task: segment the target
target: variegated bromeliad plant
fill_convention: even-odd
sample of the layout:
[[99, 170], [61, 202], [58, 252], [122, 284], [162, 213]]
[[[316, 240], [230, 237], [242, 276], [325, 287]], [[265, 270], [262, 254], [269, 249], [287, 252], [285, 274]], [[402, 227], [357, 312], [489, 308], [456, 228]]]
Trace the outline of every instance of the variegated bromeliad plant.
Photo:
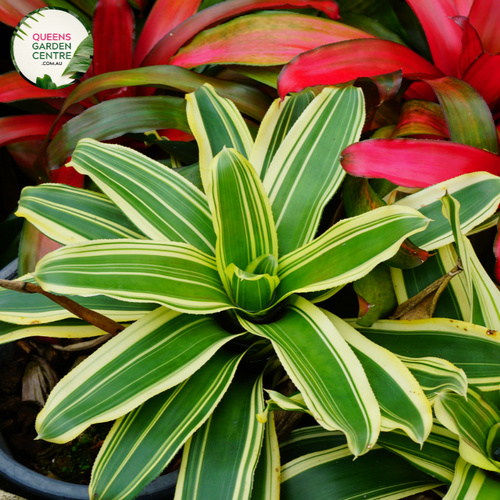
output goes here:
[[[65, 246], [41, 259], [33, 276], [21, 277], [55, 293], [79, 296], [78, 302], [129, 326], [86, 359], [56, 386], [37, 420], [38, 437], [58, 443], [69, 441], [93, 423], [117, 419], [97, 458], [90, 486], [90, 498], [114, 500], [135, 498], [185, 445], [175, 499], [276, 499], [323, 498], [335, 491], [335, 498], [397, 498], [451, 484], [446, 499], [461, 498], [470, 486], [485, 492], [499, 485], [483, 470], [500, 472], [497, 450], [500, 443], [500, 413], [482, 390], [495, 397], [500, 386], [499, 293], [484, 271], [464, 234], [485, 225], [500, 201], [500, 179], [488, 173], [473, 173], [427, 188], [393, 203], [338, 222], [318, 236], [317, 231], [323, 210], [346, 176], [338, 160], [343, 149], [359, 139], [364, 120], [363, 93], [355, 87], [325, 88], [317, 97], [309, 91], [272, 104], [254, 141], [235, 106], [206, 85], [186, 97], [189, 124], [199, 144], [202, 192], [181, 174], [128, 148], [82, 139], [75, 150], [70, 165], [93, 179], [103, 194], [52, 184], [24, 189], [18, 213]], [[421, 249], [438, 250], [435, 257], [416, 269], [391, 270], [400, 303], [453, 268], [459, 255], [464, 270], [447, 289], [441, 318], [411, 321], [384, 320], [362, 327], [316, 306], [345, 285], [370, 274], [394, 255], [409, 236]], [[15, 291], [0, 291], [1, 333], [4, 342], [28, 336], [91, 337], [101, 333], [40, 296], [28, 296], [21, 306]], [[281, 408], [310, 413], [320, 426], [298, 430], [279, 449], [272, 410]], [[301, 392], [287, 398], [275, 391], [275, 381], [286, 373]], [[265, 408], [263, 386], [271, 397]]]

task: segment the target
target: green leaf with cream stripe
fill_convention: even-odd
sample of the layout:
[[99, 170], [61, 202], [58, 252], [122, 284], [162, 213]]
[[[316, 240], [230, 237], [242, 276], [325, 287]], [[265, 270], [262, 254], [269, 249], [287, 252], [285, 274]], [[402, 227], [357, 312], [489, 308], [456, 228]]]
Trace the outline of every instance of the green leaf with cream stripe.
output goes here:
[[127, 301], [154, 302], [180, 311], [198, 314], [222, 311], [233, 307], [222, 286], [214, 258], [189, 245], [181, 243], [138, 240], [103, 240], [94, 242], [78, 244], [62, 248], [49, 254], [39, 261], [34, 276], [44, 289], [57, 293], [83, 295], [104, 294], [114, 298]]
[[288, 95], [284, 100], [276, 99], [270, 107], [261, 123], [249, 160], [262, 180], [264, 179], [270, 164], [276, 152], [291, 128], [315, 96], [312, 91], [305, 91], [290, 97]]
[[174, 457], [181, 446], [210, 416], [229, 386], [242, 356], [221, 349], [194, 374], [182, 383], [153, 397], [131, 412], [116, 421], [106, 439], [94, 464], [91, 482], [89, 489], [90, 497], [102, 500], [131, 500], [137, 497], [144, 487], [161, 473]]
[[232, 102], [219, 96], [211, 85], [206, 84], [186, 96], [187, 104], [187, 117], [189, 125], [198, 143], [200, 150], [199, 160], [201, 177], [205, 192], [208, 192], [210, 180], [210, 172], [209, 167], [212, 160], [224, 147], [235, 149], [248, 159], [253, 146], [253, 140], [247, 126], [240, 113]]
[[261, 182], [252, 166], [237, 150], [224, 148], [212, 161], [210, 165], [211, 180], [207, 194], [213, 213], [213, 227], [217, 236], [216, 253], [216, 258], [220, 276], [229, 295], [232, 291], [231, 277], [227, 275], [228, 267], [232, 264], [243, 272], [257, 259], [267, 256], [277, 261], [278, 257], [278, 242], [270, 204]]
[[463, 369], [458, 368], [448, 361], [444, 359], [435, 357], [413, 358], [399, 355], [398, 357], [408, 369], [416, 379], [431, 404], [433, 403], [436, 396], [443, 391], [449, 390], [461, 395], [465, 396], [467, 392], [468, 382], [467, 378]]
[[365, 118], [363, 93], [361, 89], [350, 86], [342, 89], [334, 88], [326, 88], [311, 103], [296, 121], [276, 152], [264, 177], [264, 186], [269, 196], [278, 233], [280, 255], [285, 255], [310, 242], [315, 236], [323, 209], [334, 194], [345, 176], [345, 172], [340, 164], [340, 154], [343, 149], [359, 139]]
[[402, 431], [397, 430], [387, 433], [382, 433], [378, 441], [379, 445], [409, 461], [415, 467], [447, 484], [451, 484], [454, 476], [455, 464], [459, 458], [458, 447], [458, 436], [447, 429], [437, 422], [434, 422], [431, 433], [422, 447], [411, 441]]
[[380, 429], [380, 414], [379, 407], [361, 364], [335, 327], [320, 309], [299, 296], [293, 296], [287, 306], [285, 313], [280, 319], [268, 324], [253, 324], [240, 318], [242, 325], [250, 332], [271, 340], [278, 356], [290, 377], [301, 392], [307, 405], [320, 425], [329, 430], [342, 430], [346, 435], [351, 451], [357, 456], [366, 453], [376, 442]]
[[39, 437], [48, 441], [60, 443], [73, 439], [91, 424], [115, 419], [121, 417], [157, 394], [177, 385], [197, 371], [225, 344], [236, 337], [224, 331], [212, 317], [181, 314], [160, 307], [138, 321], [113, 338], [69, 373], [52, 391], [45, 406], [38, 416], [36, 426]]
[[45, 184], [35, 187], [27, 187], [23, 189], [16, 215], [25, 218], [51, 239], [65, 245], [96, 239], [136, 238], [145, 239], [144, 234], [136, 228], [116, 205], [103, 194], [76, 188], [61, 184]]
[[453, 481], [450, 488], [444, 498], [444, 500], [492, 500], [498, 498], [498, 494], [500, 487], [500, 478], [491, 475], [469, 463], [460, 457], [456, 463], [455, 474]]
[[360, 499], [367, 500], [398, 500], [433, 488], [443, 484], [439, 479], [433, 478], [415, 468], [405, 460], [377, 446], [369, 453], [353, 461], [353, 457], [348, 447], [344, 445], [332, 449], [309, 454], [298, 458], [286, 464], [282, 469], [281, 500], [294, 500], [298, 499], [319, 500], [325, 499], [346, 500]]
[[424, 215], [433, 221], [425, 232], [411, 238], [412, 242], [425, 250], [434, 250], [452, 242], [453, 234], [447, 219], [443, 216], [441, 198], [447, 193], [453, 196], [460, 204], [460, 222], [463, 233], [466, 234], [494, 214], [500, 202], [500, 177], [484, 172], [469, 173], [440, 183], [422, 190], [397, 201], [395, 205], [412, 207], [418, 210]]
[[250, 500], [251, 496], [252, 482], [264, 438], [264, 425], [258, 422], [255, 415], [263, 410], [262, 382], [262, 373], [251, 367], [241, 365], [229, 389], [209, 419], [193, 436], [184, 447], [182, 462], [176, 489], [175, 500], [212, 500], [216, 499], [235, 500]]
[[107, 196], [151, 239], [189, 243], [205, 252], [213, 255], [215, 250], [215, 236], [206, 197], [192, 184], [173, 170], [129, 148], [117, 145], [105, 144], [89, 139], [83, 139], [78, 144], [68, 165], [73, 167], [79, 172], [90, 176]]
[[104, 331], [90, 324], [78, 319], [67, 319], [47, 325], [16, 325], [4, 322], [0, 322], [0, 344], [4, 344], [9, 342], [13, 342], [25, 338], [42, 336], [46, 337], [61, 338], [78, 338], [93, 337], [105, 335]]
[[487, 442], [490, 429], [500, 422], [500, 411], [486, 400], [482, 398], [480, 393], [469, 388], [467, 394], [467, 400], [462, 396], [448, 392], [444, 392], [438, 395], [434, 405], [436, 416], [445, 427], [459, 436], [459, 452], [461, 457], [477, 467], [491, 471], [500, 472], [500, 462], [493, 459], [488, 452]]
[[488, 391], [500, 389], [500, 332], [490, 330], [484, 327], [464, 322], [442, 318], [434, 318], [421, 320], [405, 321], [381, 320], [368, 327], [357, 326], [355, 319], [347, 321], [365, 336], [377, 344], [400, 356], [415, 358], [436, 357], [445, 359], [465, 372], [470, 385], [477, 385], [480, 389]]
[[271, 413], [266, 423], [263, 445], [253, 482], [251, 500], [279, 500], [280, 496], [280, 453], [274, 417], [274, 413]]
[[295, 292], [307, 292], [328, 289], [354, 281], [364, 276], [378, 264], [393, 256], [398, 250], [405, 238], [427, 228], [428, 220], [417, 211], [406, 207], [388, 206], [376, 209], [358, 216], [340, 221], [316, 239], [304, 246], [279, 259], [278, 275], [280, 284], [277, 290], [277, 301]]
[[358, 332], [343, 320], [327, 311], [322, 310], [349, 345], [361, 363], [379, 404], [382, 418], [381, 423], [381, 431], [388, 431], [398, 428], [403, 429], [413, 441], [422, 445], [429, 435], [432, 425], [432, 409], [425, 395], [417, 381], [406, 367], [394, 354], [372, 342]]
[[[18, 292], [0, 288], [0, 321], [22, 325], [33, 325], [44, 324], [68, 318], [74, 318], [73, 314], [41, 294], [24, 294], [20, 296]], [[102, 295], [96, 295], [88, 297], [72, 297], [76, 302], [89, 309], [94, 310], [118, 322], [126, 322], [133, 321], [143, 316], [152, 310], [158, 308], [157, 304], [149, 303], [135, 303], [125, 302]], [[30, 275], [25, 275], [14, 281], [23, 281], [36, 284], [34, 277]]]

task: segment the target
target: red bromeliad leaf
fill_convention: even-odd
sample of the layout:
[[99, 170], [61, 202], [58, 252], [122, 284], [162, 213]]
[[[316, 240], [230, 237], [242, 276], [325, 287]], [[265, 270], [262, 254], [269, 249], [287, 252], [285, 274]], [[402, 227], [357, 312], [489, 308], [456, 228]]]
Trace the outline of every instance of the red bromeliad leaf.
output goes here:
[[426, 81], [434, 90], [442, 107], [450, 135], [451, 140], [458, 143], [464, 144], [489, 151], [493, 153], [498, 153], [498, 140], [493, 117], [486, 103], [476, 90], [465, 82], [452, 77], [444, 77], [444, 78]]
[[388, 101], [394, 97], [400, 89], [403, 79], [401, 69], [390, 73], [371, 77], [371, 81], [375, 84], [378, 90], [379, 98], [379, 104]]
[[21, 20], [25, 16], [34, 10], [47, 6], [47, 4], [41, 0], [0, 0], [0, 21], [10, 26], [15, 27]]
[[[37, 114], [26, 116], [12, 116], [0, 118], [0, 147], [14, 142], [35, 139], [41, 139], [45, 137], [50, 129], [56, 117], [55, 115], [45, 114]], [[72, 117], [66, 115], [60, 118], [59, 128]]]
[[461, 30], [453, 20], [459, 13], [453, 0], [407, 0], [407, 2], [413, 10], [421, 23], [426, 35], [435, 65], [447, 75], [454, 76], [458, 76], [458, 62], [462, 46], [461, 40], [462, 34]]
[[152, 9], [146, 21], [136, 46], [134, 54], [134, 67], [138, 67], [149, 52], [156, 44], [160, 40], [173, 29], [178, 25], [196, 13], [201, 0], [157, 0]]
[[85, 176], [79, 173], [72, 167], [67, 167], [58, 169], [50, 171], [51, 182], [57, 183], [64, 184], [79, 188], [83, 188]]
[[484, 52], [469, 68], [462, 78], [479, 92], [490, 108], [494, 108], [500, 97], [500, 86], [498, 83], [500, 80], [500, 54], [494, 55]]
[[500, 176], [500, 156], [470, 146], [439, 140], [392, 139], [375, 139], [356, 143], [348, 147], [342, 152], [341, 161], [342, 166], [350, 175], [371, 178], [384, 178], [397, 185], [423, 188], [455, 177], [460, 175], [477, 171], [484, 171]]
[[500, 38], [499, 34], [500, 26], [500, 6], [497, 0], [475, 0], [468, 16], [472, 24], [477, 31], [481, 39], [485, 51], [495, 55], [500, 51]]
[[229, 63], [272, 66], [287, 63], [298, 54], [322, 45], [345, 40], [368, 38], [374, 38], [372, 35], [335, 21], [287, 12], [266, 11], [261, 13], [243, 16], [201, 33], [189, 44], [181, 49], [171, 60], [171, 64], [183, 67], [190, 68], [203, 64], [220, 64]]
[[0, 75], [0, 102], [6, 103], [26, 99], [35, 99], [67, 97], [75, 87], [75, 85], [61, 89], [41, 89], [27, 82], [17, 71], [13, 71]]
[[420, 100], [411, 100], [404, 103], [402, 108], [397, 126], [392, 135], [393, 138], [418, 135], [428, 135], [449, 138], [449, 131], [440, 105], [431, 102]]
[[465, 17], [469, 15], [469, 12], [473, 3], [473, 0], [454, 0], [455, 5], [460, 16], [465, 16]]
[[[109, 72], [130, 69], [132, 66], [132, 49], [134, 29], [134, 19], [132, 9], [126, 0], [99, 0], [96, 6], [94, 17], [93, 32], [94, 49], [93, 66], [94, 75], [98, 75]], [[111, 92], [105, 92], [100, 94], [101, 99]], [[127, 95], [131, 95], [131, 91], [124, 93]]]
[[338, 6], [334, 0], [233, 0], [214, 5], [195, 14], [179, 25], [159, 41], [142, 62], [141, 66], [150, 66], [164, 64], [169, 64], [170, 60], [182, 46], [197, 34], [206, 28], [239, 15], [257, 10], [287, 8], [298, 8], [313, 7], [325, 13], [332, 19], [339, 19], [339, 11]]
[[462, 77], [470, 66], [483, 52], [483, 47], [478, 34], [467, 17], [458, 16], [453, 19], [462, 29], [462, 48], [459, 59], [459, 76]]
[[379, 39], [358, 39], [326, 45], [301, 54], [296, 57], [284, 67], [278, 79], [278, 88], [279, 94], [282, 98], [290, 92], [298, 92], [310, 86], [323, 85], [334, 85], [351, 81], [361, 77], [370, 77], [401, 70], [403, 77], [419, 76], [438, 77], [445, 76], [442, 72], [426, 60], [408, 48], [393, 42]]

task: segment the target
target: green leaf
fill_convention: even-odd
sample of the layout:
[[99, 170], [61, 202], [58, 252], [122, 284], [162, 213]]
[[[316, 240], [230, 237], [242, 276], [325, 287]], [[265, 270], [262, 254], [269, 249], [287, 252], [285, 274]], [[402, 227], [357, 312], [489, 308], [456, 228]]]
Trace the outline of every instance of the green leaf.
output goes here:
[[314, 92], [308, 91], [289, 97], [285, 97], [284, 102], [277, 98], [271, 106], [265, 116], [260, 126], [253, 150], [249, 159], [261, 179], [264, 179], [273, 157], [289, 131], [303, 112], [314, 98]]
[[455, 470], [455, 476], [446, 496], [446, 500], [467, 500], [472, 497], [475, 500], [491, 500], [498, 496], [498, 492], [500, 487], [500, 480], [497, 478], [476, 467], [460, 457], [457, 462]]
[[459, 436], [459, 451], [461, 457], [477, 467], [491, 471], [500, 472], [500, 462], [493, 460], [489, 455], [487, 448], [487, 440], [490, 429], [500, 422], [500, 411], [481, 397], [479, 393], [469, 388], [467, 392], [467, 399], [454, 393], [444, 392], [437, 396], [434, 407], [437, 418], [445, 427]]
[[359, 139], [364, 122], [364, 102], [362, 90], [354, 87], [340, 88], [326, 88], [311, 103], [296, 121], [276, 152], [269, 166], [264, 179], [264, 187], [269, 195], [278, 233], [280, 255], [285, 255], [310, 242], [315, 236], [323, 209], [336, 191], [346, 174], [339, 161], [341, 151], [347, 146]]
[[335, 500], [348, 500], [356, 498], [365, 500], [392, 499], [400, 499], [439, 486], [442, 482], [416, 469], [403, 459], [385, 450], [377, 448], [365, 455], [354, 460], [347, 446], [340, 446], [333, 449], [309, 454], [292, 461], [285, 465], [282, 469], [281, 500], [294, 500], [298, 498], [306, 498], [310, 500], [319, 500], [327, 498], [335, 498]]
[[39, 261], [35, 273], [35, 278], [44, 289], [57, 293], [82, 295], [101, 294], [129, 302], [155, 302], [177, 310], [196, 314], [221, 311], [233, 307], [222, 286], [214, 258], [184, 243], [162, 242], [155, 242], [143, 240], [103, 240], [95, 242], [84, 243], [62, 248], [49, 254]]
[[69, 76], [73, 78], [78, 78], [87, 72], [92, 60], [94, 49], [93, 40], [92, 35], [88, 35], [78, 46], [66, 68], [62, 74], [62, 76]]
[[44, 74], [43, 78], [37, 77], [36, 80], [36, 86], [43, 89], [58, 89], [57, 85], [53, 82], [50, 76], [51, 75]]
[[107, 437], [94, 464], [89, 493], [91, 498], [133, 500], [149, 482], [156, 478], [175, 456], [181, 446], [209, 417], [223, 396], [230, 384], [242, 355], [230, 354], [221, 349], [211, 359], [189, 378], [179, 385], [157, 395], [147, 401], [127, 415], [117, 420]]
[[341, 430], [346, 433], [349, 446], [355, 456], [361, 455], [374, 446], [380, 430], [380, 413], [377, 402], [359, 361], [328, 317], [320, 309], [298, 296], [294, 296], [290, 301], [283, 316], [270, 324], [254, 324], [240, 318], [241, 324], [250, 332], [271, 340], [278, 356], [290, 377], [301, 392], [307, 405], [320, 425], [329, 430]]
[[340, 318], [328, 312], [322, 310], [349, 345], [361, 363], [372, 388], [379, 405], [382, 418], [381, 423], [381, 431], [388, 431], [398, 428], [403, 429], [413, 441], [422, 445], [429, 435], [432, 425], [432, 412], [431, 407], [417, 381], [401, 361], [392, 353], [367, 339]]
[[251, 500], [279, 500], [280, 496], [280, 452], [273, 413], [271, 413], [267, 421], [265, 431], [263, 445], [253, 480]]
[[193, 374], [212, 357], [220, 347], [236, 337], [227, 333], [209, 316], [197, 316], [180, 314], [162, 307], [142, 318], [109, 341], [70, 372], [52, 391], [43, 410], [38, 415], [36, 426], [39, 438], [58, 443], [66, 442], [74, 438], [92, 423], [108, 421], [122, 416], [156, 395], [178, 384]]
[[453, 236], [448, 220], [442, 214], [442, 204], [440, 200], [447, 192], [455, 198], [460, 204], [460, 219], [462, 231], [465, 234], [484, 221], [495, 212], [500, 202], [500, 178], [485, 172], [469, 173], [421, 190], [396, 202], [395, 205], [412, 207], [418, 210], [425, 216], [433, 221], [429, 226], [427, 230], [411, 238], [413, 243], [426, 250], [433, 250], [452, 242]]
[[[73, 314], [41, 294], [24, 294], [20, 296], [19, 292], [0, 288], [0, 321], [22, 325], [35, 325], [53, 322], [68, 318], [74, 318]], [[96, 295], [89, 297], [73, 297], [76, 302], [89, 309], [94, 310], [116, 321], [121, 322], [133, 321], [143, 316], [159, 306], [151, 303], [135, 303], [125, 302], [101, 295]], [[36, 280], [30, 275], [23, 275], [18, 280], [36, 284]]]
[[394, 255], [406, 237], [426, 229], [428, 222], [426, 218], [414, 210], [392, 205], [377, 209], [353, 218], [342, 220], [316, 239], [304, 246], [279, 259], [278, 276], [281, 282], [277, 290], [278, 301], [295, 292], [307, 292], [327, 289], [354, 281], [367, 274], [378, 264]]
[[436, 357], [445, 359], [465, 372], [469, 383], [487, 391], [500, 389], [500, 333], [474, 324], [443, 318], [433, 318], [422, 320], [404, 321], [383, 320], [376, 322], [371, 328], [359, 327], [354, 324], [355, 320], [346, 320], [365, 336], [377, 344], [400, 356], [415, 358]]
[[262, 373], [257, 374], [247, 365], [244, 370], [239, 370], [226, 394], [210, 418], [185, 445], [176, 491], [176, 499], [181, 500], [212, 500], [216, 498], [224, 498], [236, 500], [250, 499], [254, 472], [256, 468], [264, 436], [264, 425], [258, 422], [254, 415], [263, 410], [262, 384]]
[[65, 163], [67, 158], [73, 151], [80, 139], [85, 138], [92, 138], [97, 140], [112, 139], [129, 132], [142, 132], [154, 129], [173, 128], [187, 132], [191, 132], [186, 119], [185, 100], [178, 97], [162, 96], [155, 96], [151, 97], [125, 97], [118, 99], [109, 100], [93, 106], [64, 124], [51, 142], [47, 149], [48, 169], [58, 168]]
[[211, 172], [208, 194], [208, 198], [213, 214], [213, 225], [217, 239], [216, 255], [219, 273], [227, 291], [230, 293], [231, 287], [228, 267], [232, 264], [243, 271], [257, 259], [267, 256], [273, 257], [277, 262], [278, 254], [278, 242], [270, 205], [262, 184], [255, 171], [248, 161], [234, 149], [224, 149], [213, 160], [210, 166]]
[[224, 147], [235, 149], [248, 159], [253, 146], [253, 140], [247, 127], [241, 115], [233, 103], [227, 99], [221, 98], [210, 84], [206, 84], [194, 92], [186, 96], [187, 106], [186, 110], [189, 125], [198, 143], [200, 150], [200, 155], [199, 159], [201, 176], [205, 192], [208, 192], [210, 180], [210, 164], [212, 160]]
[[79, 172], [90, 176], [107, 196], [150, 238], [158, 240], [176, 241], [190, 244], [206, 253], [215, 255], [215, 235], [206, 197], [188, 181], [171, 169], [129, 148], [117, 145], [105, 144], [89, 139], [84, 139], [79, 142], [68, 165], [73, 167]]
[[425, 442], [422, 447], [412, 441], [402, 432], [398, 430], [387, 433], [382, 433], [378, 441], [379, 445], [409, 461], [415, 467], [447, 484], [451, 484], [454, 476], [455, 464], [459, 458], [458, 449], [458, 437], [435, 421], [431, 433]]
[[123, 213], [119, 208], [104, 195], [62, 184], [45, 184], [35, 187], [27, 187], [23, 189], [16, 216], [24, 217], [50, 238], [64, 245], [96, 239], [132, 238], [145, 239], [144, 235]]

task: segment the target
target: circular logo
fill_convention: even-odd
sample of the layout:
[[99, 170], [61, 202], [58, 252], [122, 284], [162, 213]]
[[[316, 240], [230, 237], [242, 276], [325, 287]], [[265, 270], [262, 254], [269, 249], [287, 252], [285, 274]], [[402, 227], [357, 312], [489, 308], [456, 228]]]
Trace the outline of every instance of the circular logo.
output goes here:
[[93, 56], [93, 42], [90, 32], [75, 14], [65, 9], [46, 7], [34, 11], [23, 18], [14, 31], [11, 43], [11, 55], [15, 66], [19, 73], [30, 83], [44, 89], [56, 89], [70, 85], [83, 76], [89, 67]]

